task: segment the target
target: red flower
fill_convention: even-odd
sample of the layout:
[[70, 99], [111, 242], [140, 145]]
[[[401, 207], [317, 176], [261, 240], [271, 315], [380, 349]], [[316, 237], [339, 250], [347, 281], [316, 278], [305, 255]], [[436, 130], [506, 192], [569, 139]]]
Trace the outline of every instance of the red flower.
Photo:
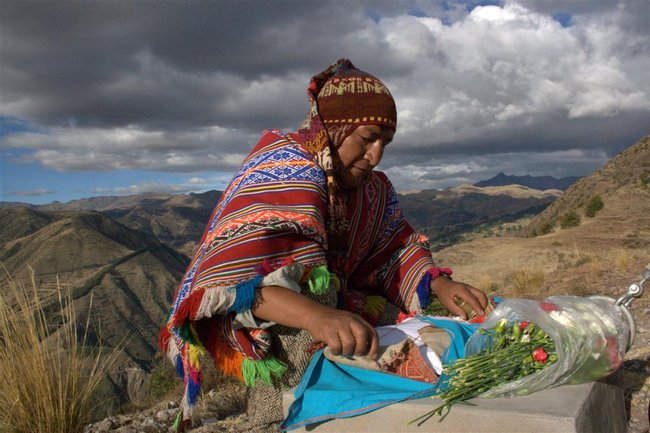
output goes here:
[[398, 324], [409, 318], [411, 318], [415, 316], [417, 314], [414, 312], [407, 313], [401, 312], [400, 312], [396, 320], [396, 324]]
[[542, 363], [546, 363], [548, 358], [548, 355], [541, 346], [540, 348], [535, 349], [532, 354], [534, 360]]
[[561, 311], [561, 308], [557, 305], [553, 303], [549, 302], [541, 302], [540, 304], [540, 308], [544, 311], [548, 313], [552, 312], [553, 311]]
[[526, 329], [529, 326], [530, 322], [524, 320], [519, 323], [519, 329], [522, 331]]
[[617, 369], [621, 364], [622, 360], [619, 356], [618, 351], [619, 347], [618, 346], [618, 340], [613, 336], [606, 337], [608, 356], [611, 366], [613, 370]]

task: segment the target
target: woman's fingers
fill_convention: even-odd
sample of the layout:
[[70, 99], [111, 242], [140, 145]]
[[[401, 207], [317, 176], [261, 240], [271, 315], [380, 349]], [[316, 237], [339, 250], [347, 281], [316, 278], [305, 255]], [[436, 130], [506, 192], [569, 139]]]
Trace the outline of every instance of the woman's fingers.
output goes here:
[[466, 302], [467, 302], [474, 312], [475, 311], [479, 316], [483, 316], [485, 313], [485, 306], [487, 302], [487, 298], [479, 290], [467, 285], [463, 284], [465, 286], [465, 290], [460, 292], [458, 296]]
[[333, 354], [346, 356], [355, 355], [369, 355], [375, 358], [378, 350], [378, 337], [376, 332], [371, 325], [359, 316], [345, 311], [336, 310], [332, 314], [315, 321], [314, 326], [309, 331], [315, 341], [320, 341], [328, 345]]
[[463, 318], [467, 319], [468, 316], [465, 310], [455, 303], [455, 297], [461, 302], [466, 303], [469, 307], [479, 315], [484, 315], [487, 304], [487, 296], [481, 291], [467, 284], [443, 278], [439, 278], [435, 280], [436, 288], [434, 292], [440, 301], [451, 313]]

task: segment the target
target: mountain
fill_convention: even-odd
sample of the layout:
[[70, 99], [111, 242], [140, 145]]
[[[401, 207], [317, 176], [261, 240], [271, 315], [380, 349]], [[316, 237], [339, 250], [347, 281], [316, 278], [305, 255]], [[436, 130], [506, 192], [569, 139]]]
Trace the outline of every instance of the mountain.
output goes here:
[[177, 195], [155, 193], [148, 193], [128, 196], [102, 197], [96, 197], [76, 200], [65, 203], [55, 203], [41, 206], [37, 209], [52, 211], [97, 211], [133, 229], [154, 237], [175, 250], [189, 257], [193, 254], [197, 243], [201, 236], [213, 209], [222, 192], [214, 190], [199, 194]]
[[[399, 198], [405, 215], [412, 225], [432, 238], [432, 247], [436, 249], [458, 242], [459, 236], [480, 226], [513, 220], [538, 213], [562, 194], [559, 190], [540, 191], [519, 185], [512, 185], [496, 187], [481, 187], [463, 185], [442, 191], [428, 190], [410, 194], [400, 194]], [[71, 211], [88, 210], [98, 211], [133, 229], [150, 235], [184, 255], [191, 257], [221, 193], [213, 190], [200, 194], [179, 195], [157, 194], [146, 194], [118, 197], [100, 197], [77, 200], [66, 203], [58, 203], [37, 207], [43, 210]]]
[[[2, 220], [14, 220], [16, 227], [24, 221], [29, 230], [11, 230], [16, 238], [0, 243], [0, 261], [14, 280], [30, 285], [29, 267], [33, 268], [37, 287], [46, 301], [56, 300], [56, 285], [70, 288], [78, 313], [82, 316], [87, 315], [92, 296], [92, 315], [90, 336], [112, 347], [124, 344], [124, 353], [137, 367], [148, 368], [157, 352], [157, 331], [165, 320], [173, 293], [187, 265], [187, 258], [147, 234], [131, 229], [107, 216], [97, 212], [42, 212], [20, 208], [1, 209]], [[3, 240], [10, 233], [3, 229]]]
[[49, 224], [53, 219], [53, 217], [40, 212], [36, 211], [29, 207], [25, 206], [17, 206], [11, 207], [3, 205], [0, 209], [0, 226], [2, 229], [0, 232], [0, 245], [4, 243], [30, 234]]
[[527, 175], [523, 176], [507, 175], [503, 173], [498, 173], [497, 175], [487, 180], [480, 181], [474, 184], [474, 186], [481, 187], [516, 185], [520, 185], [539, 190], [556, 189], [561, 191], [565, 190], [579, 179], [579, 177], [569, 177], [557, 178], [550, 176], [533, 176]]
[[537, 214], [562, 194], [557, 190], [540, 191], [517, 185], [511, 185], [503, 187], [487, 187], [483, 188], [469, 185], [462, 185], [444, 190], [427, 190], [416, 193], [398, 196], [405, 216], [414, 227], [430, 237], [432, 247], [434, 251], [457, 242], [461, 234], [474, 230], [477, 226], [513, 221], [520, 218]]

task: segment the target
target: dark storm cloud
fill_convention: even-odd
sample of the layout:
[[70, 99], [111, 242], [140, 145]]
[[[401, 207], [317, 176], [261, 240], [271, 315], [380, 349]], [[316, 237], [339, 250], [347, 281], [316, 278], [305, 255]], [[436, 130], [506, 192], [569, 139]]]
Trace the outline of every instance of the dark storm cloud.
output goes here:
[[[356, 42], [345, 37], [364, 21], [372, 22], [362, 3], [347, 2], [330, 5], [300, 1], [278, 2], [74, 2], [61, 3], [5, 1], [2, 10], [3, 103], [21, 115], [48, 126], [67, 125], [72, 118], [78, 126], [118, 126], [137, 124], [153, 128], [200, 126], [217, 124], [256, 129], [270, 118], [281, 126], [294, 126], [307, 111], [304, 93], [308, 78], [345, 53], [352, 54]], [[257, 105], [244, 110], [228, 104], [232, 99], [238, 100], [252, 83], [270, 78], [285, 82], [287, 89], [293, 89], [285, 100], [269, 99], [262, 91], [256, 95]], [[356, 56], [361, 61], [379, 53], [381, 47], [370, 39], [362, 44], [367, 54]]]
[[305, 91], [309, 78], [339, 57], [350, 57], [356, 65], [383, 78], [395, 96], [399, 110], [398, 133], [381, 166], [395, 176], [396, 184], [438, 185], [445, 180], [459, 181], [501, 170], [500, 163], [531, 170], [540, 167], [558, 174], [591, 169], [650, 131], [650, 37], [646, 23], [650, 7], [647, 1], [563, 0], [519, 0], [482, 8], [477, 1], [353, 1], [309, 2], [305, 1], [65, 2], [3, 0], [0, 15], [2, 115], [38, 132], [15, 131], [0, 141], [0, 147], [33, 150], [23, 158], [61, 171], [139, 169], [190, 172], [206, 169], [233, 170], [265, 127], [296, 128], [308, 110]]

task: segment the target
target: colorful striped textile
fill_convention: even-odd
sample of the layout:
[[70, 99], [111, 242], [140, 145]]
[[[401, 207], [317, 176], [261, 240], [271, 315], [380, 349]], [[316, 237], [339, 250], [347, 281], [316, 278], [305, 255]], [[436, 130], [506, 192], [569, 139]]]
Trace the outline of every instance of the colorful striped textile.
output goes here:
[[418, 312], [428, 303], [430, 274], [433, 264], [426, 238], [413, 230], [404, 219], [393, 187], [383, 173], [374, 173], [362, 186], [350, 191], [347, 203], [348, 229], [341, 234], [328, 231], [328, 200], [326, 175], [312, 155], [303, 148], [297, 135], [284, 135], [276, 130], [267, 130], [246, 159], [216, 205], [196, 252], [176, 293], [167, 324], [161, 331], [160, 344], [186, 382], [179, 427], [189, 419], [189, 411], [199, 392], [201, 375], [199, 356], [206, 352], [212, 356], [218, 368], [253, 385], [258, 378], [268, 382], [284, 372], [284, 366], [273, 357], [268, 323], [258, 323], [251, 314], [257, 287], [280, 283], [293, 290], [323, 291], [332, 284], [340, 290], [341, 307], [364, 313], [368, 320], [379, 317], [387, 300], [407, 312]]

